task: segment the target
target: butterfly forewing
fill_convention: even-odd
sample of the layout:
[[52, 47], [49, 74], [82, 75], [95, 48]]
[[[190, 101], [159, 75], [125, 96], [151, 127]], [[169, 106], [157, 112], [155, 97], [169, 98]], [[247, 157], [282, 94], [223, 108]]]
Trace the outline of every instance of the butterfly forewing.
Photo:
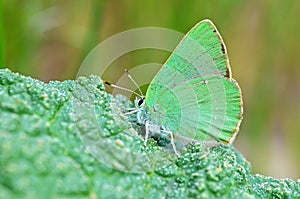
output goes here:
[[146, 96], [146, 104], [148, 109], [150, 120], [162, 125], [175, 134], [179, 134], [188, 138], [198, 140], [216, 140], [226, 142], [230, 142], [238, 130], [242, 114], [242, 103], [240, 90], [236, 82], [232, 79], [226, 49], [221, 37], [212, 22], [208, 20], [205, 20], [200, 22], [193, 28], [185, 36], [150, 84]]

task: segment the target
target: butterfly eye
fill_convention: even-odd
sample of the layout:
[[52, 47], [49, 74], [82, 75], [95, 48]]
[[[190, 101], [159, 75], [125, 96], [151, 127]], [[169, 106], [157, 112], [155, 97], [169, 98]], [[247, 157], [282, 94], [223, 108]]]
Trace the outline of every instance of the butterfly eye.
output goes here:
[[144, 98], [140, 98], [138, 102], [138, 106], [141, 106], [143, 103], [145, 98], [143, 97]]

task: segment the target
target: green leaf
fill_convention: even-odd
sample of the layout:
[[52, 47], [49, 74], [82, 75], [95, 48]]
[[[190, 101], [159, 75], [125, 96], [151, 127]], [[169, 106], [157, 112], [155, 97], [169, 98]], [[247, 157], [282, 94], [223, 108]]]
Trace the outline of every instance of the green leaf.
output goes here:
[[[115, 98], [105, 92], [102, 80], [98, 77], [81, 78], [75, 81], [53, 82], [46, 84], [40, 81], [11, 72], [6, 69], [0, 71], [0, 198], [221, 198], [300, 198], [300, 181], [282, 180], [251, 174], [250, 164], [230, 145], [222, 145], [207, 149], [201, 144], [190, 144], [179, 159], [157, 146], [155, 141], [150, 140], [145, 149], [143, 145], [143, 137], [138, 135], [134, 123], [130, 123], [127, 118], [122, 116], [121, 109], [130, 106], [130, 102], [123, 97]], [[110, 149], [120, 147], [119, 152], [144, 152], [150, 156], [158, 154], [169, 154], [156, 159], [150, 159], [149, 171], [136, 173], [120, 171], [126, 169], [126, 162], [122, 162]], [[99, 138], [107, 140], [109, 144], [95, 149], [89, 147], [81, 137], [89, 138], [94, 145]], [[109, 167], [101, 162], [104, 158], [115, 157], [118, 170]], [[90, 99], [88, 93], [93, 95], [92, 101], [93, 112], [80, 112]], [[102, 135], [97, 135], [93, 121], [102, 129]], [[141, 164], [140, 160], [135, 160], [137, 164]], [[95, 154], [98, 150], [99, 154]]]

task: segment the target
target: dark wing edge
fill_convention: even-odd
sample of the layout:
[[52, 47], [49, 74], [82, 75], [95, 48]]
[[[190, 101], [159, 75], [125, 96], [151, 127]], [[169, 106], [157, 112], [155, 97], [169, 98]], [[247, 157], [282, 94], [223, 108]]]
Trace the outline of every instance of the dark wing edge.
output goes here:
[[[221, 48], [226, 61], [226, 74], [223, 76], [228, 78], [230, 79], [232, 78], [232, 74], [230, 65], [229, 61], [229, 57], [228, 55], [226, 46], [223, 39], [221, 35], [214, 24], [210, 19], [204, 19], [197, 23], [194, 27], [197, 27], [198, 25], [199, 24], [205, 22], [209, 23], [210, 25], [211, 26], [218, 37], [220, 42]], [[194, 29], [193, 27], [192, 30]]]

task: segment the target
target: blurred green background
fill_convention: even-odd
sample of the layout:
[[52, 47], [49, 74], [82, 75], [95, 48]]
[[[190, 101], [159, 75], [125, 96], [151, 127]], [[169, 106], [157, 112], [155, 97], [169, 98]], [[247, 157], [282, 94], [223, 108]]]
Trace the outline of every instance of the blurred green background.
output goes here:
[[[300, 1], [293, 0], [279, 1], [243, 1], [239, 0], [183, 1], [164, 0], [143, 1], [137, 0], [125, 1], [121, 0], [93, 1], [80, 0], [74, 1], [33, 0], [29, 1], [11, 0], [2, 2], [0, 9], [0, 58], [1, 68], [7, 67], [14, 71], [40, 79], [44, 81], [74, 79], [80, 65], [87, 54], [99, 43], [109, 37], [122, 31], [134, 28], [150, 26], [168, 28], [185, 33], [200, 20], [207, 18], [211, 19], [217, 26], [226, 44], [230, 59], [234, 78], [238, 81], [243, 92], [245, 114], [240, 131], [235, 142], [235, 147], [251, 162], [254, 173], [260, 173], [280, 178], [288, 178], [296, 179], [300, 178], [300, 46], [299, 38], [300, 32]], [[167, 58], [168, 52], [150, 51], [135, 52], [130, 58], [122, 58], [118, 63], [129, 67], [141, 62], [162, 62]], [[123, 70], [108, 73], [108, 79], [113, 81], [123, 74]]]

